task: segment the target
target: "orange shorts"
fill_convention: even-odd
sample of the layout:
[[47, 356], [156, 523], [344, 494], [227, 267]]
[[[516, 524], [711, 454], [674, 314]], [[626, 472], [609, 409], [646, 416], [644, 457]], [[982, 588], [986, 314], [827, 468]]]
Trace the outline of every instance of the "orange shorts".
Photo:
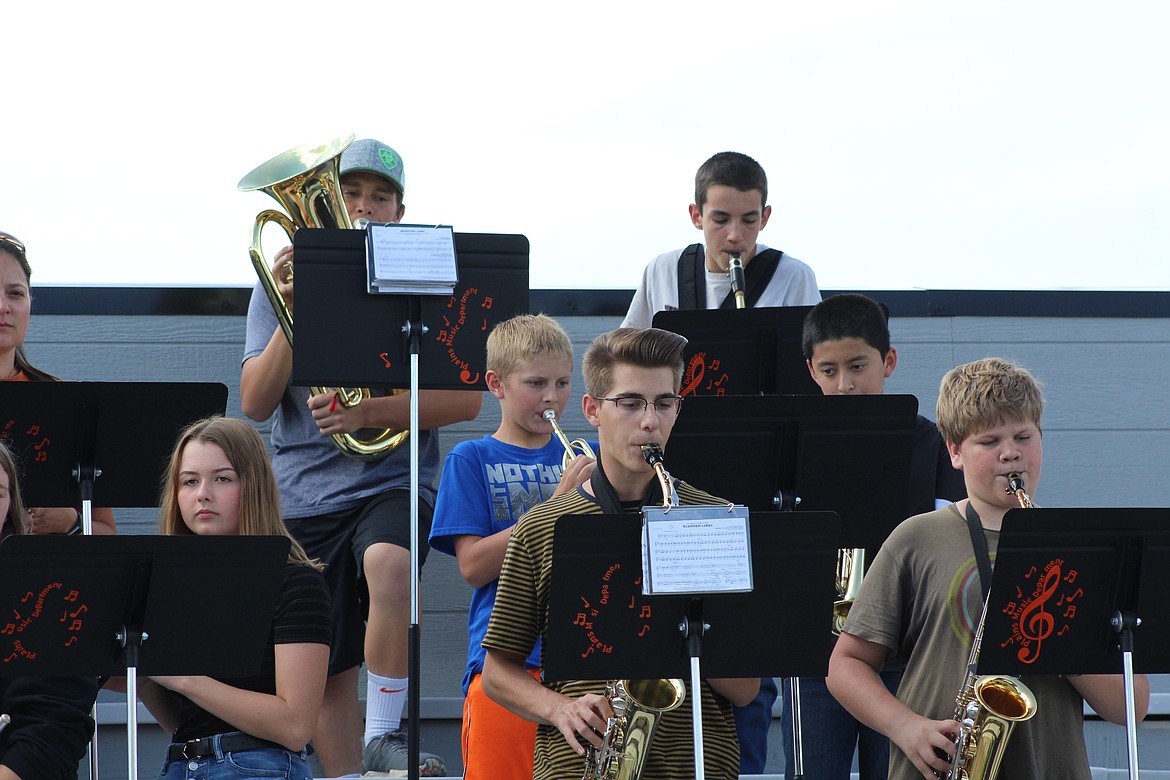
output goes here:
[[[531, 780], [533, 776], [535, 738], [537, 725], [521, 718], [489, 698], [482, 688], [481, 675], [477, 674], [472, 678], [464, 704], [462, 728], [462, 746], [464, 769], [464, 780]], [[539, 670], [529, 669], [530, 675], [539, 680]]]

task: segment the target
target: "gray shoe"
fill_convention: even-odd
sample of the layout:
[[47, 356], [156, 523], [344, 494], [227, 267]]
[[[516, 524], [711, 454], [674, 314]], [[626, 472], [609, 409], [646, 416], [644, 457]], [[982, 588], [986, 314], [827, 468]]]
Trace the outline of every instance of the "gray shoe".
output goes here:
[[[367, 744], [363, 750], [363, 767], [367, 776], [378, 776], [403, 777], [408, 776], [408, 745], [406, 732], [398, 729], [386, 733]], [[419, 751], [419, 777], [437, 777], [446, 775], [446, 768], [443, 759], [436, 755]]]

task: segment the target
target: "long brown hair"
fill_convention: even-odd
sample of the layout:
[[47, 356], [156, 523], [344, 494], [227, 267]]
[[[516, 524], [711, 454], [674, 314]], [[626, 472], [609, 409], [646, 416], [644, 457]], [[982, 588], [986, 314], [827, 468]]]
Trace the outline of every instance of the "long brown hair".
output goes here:
[[279, 495], [273, 470], [261, 437], [251, 425], [243, 420], [214, 416], [190, 424], [179, 434], [163, 478], [160, 505], [160, 532], [166, 535], [193, 534], [183, 520], [178, 503], [178, 492], [182, 455], [187, 445], [194, 441], [220, 447], [240, 479], [239, 535], [286, 536], [291, 542], [289, 562], [309, 566], [321, 570], [324, 566], [315, 559], [311, 559], [288, 531], [281, 517]]
[[6, 537], [13, 534], [23, 534], [27, 532], [24, 519], [24, 508], [19, 487], [16, 460], [2, 439], [0, 439], [0, 470], [7, 474], [8, 480], [9, 508], [0, 538]]

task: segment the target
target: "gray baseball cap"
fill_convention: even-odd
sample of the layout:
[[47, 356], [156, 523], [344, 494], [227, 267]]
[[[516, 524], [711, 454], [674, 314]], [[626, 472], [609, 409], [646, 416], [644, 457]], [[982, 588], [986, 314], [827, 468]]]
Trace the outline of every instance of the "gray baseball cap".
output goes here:
[[379, 141], [372, 139], [360, 139], [351, 144], [342, 154], [340, 162], [340, 171], [342, 175], [355, 171], [367, 171], [387, 178], [404, 194], [404, 184], [405, 178], [402, 158], [394, 149]]

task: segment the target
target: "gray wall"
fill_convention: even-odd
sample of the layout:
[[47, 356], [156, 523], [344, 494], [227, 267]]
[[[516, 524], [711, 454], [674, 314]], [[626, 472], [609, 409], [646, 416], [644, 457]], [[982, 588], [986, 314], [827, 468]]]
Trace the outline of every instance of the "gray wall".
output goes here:
[[[1047, 506], [1170, 507], [1170, 391], [1170, 312], [1167, 317], [893, 316], [890, 326], [899, 355], [898, 368], [887, 384], [887, 392], [917, 395], [923, 413], [932, 418], [939, 378], [955, 364], [996, 354], [1022, 362], [1046, 384], [1044, 480], [1037, 501]], [[245, 327], [244, 316], [89, 315], [38, 314], [33, 320], [27, 346], [32, 362], [64, 378], [113, 381], [221, 381], [229, 387], [228, 415], [240, 417], [239, 366]], [[466, 646], [465, 622], [470, 594], [452, 558], [434, 553], [426, 565], [423, 580], [423, 696], [436, 711], [453, 712], [451, 699], [459, 697]], [[595, 334], [619, 325], [620, 316], [558, 316], [572, 335], [578, 358]], [[487, 395], [480, 418], [443, 432], [443, 454], [458, 440], [492, 433], [499, 421], [498, 405]], [[153, 513], [148, 510], [117, 510], [120, 532], [143, 533], [153, 530]], [[588, 433], [579, 409], [571, 403], [564, 424], [571, 437]], [[1170, 713], [1170, 684], [1159, 678], [1157, 710]], [[574, 394], [578, 399], [583, 385], [578, 368], [574, 378]], [[458, 751], [443, 753], [450, 763], [457, 763]]]

